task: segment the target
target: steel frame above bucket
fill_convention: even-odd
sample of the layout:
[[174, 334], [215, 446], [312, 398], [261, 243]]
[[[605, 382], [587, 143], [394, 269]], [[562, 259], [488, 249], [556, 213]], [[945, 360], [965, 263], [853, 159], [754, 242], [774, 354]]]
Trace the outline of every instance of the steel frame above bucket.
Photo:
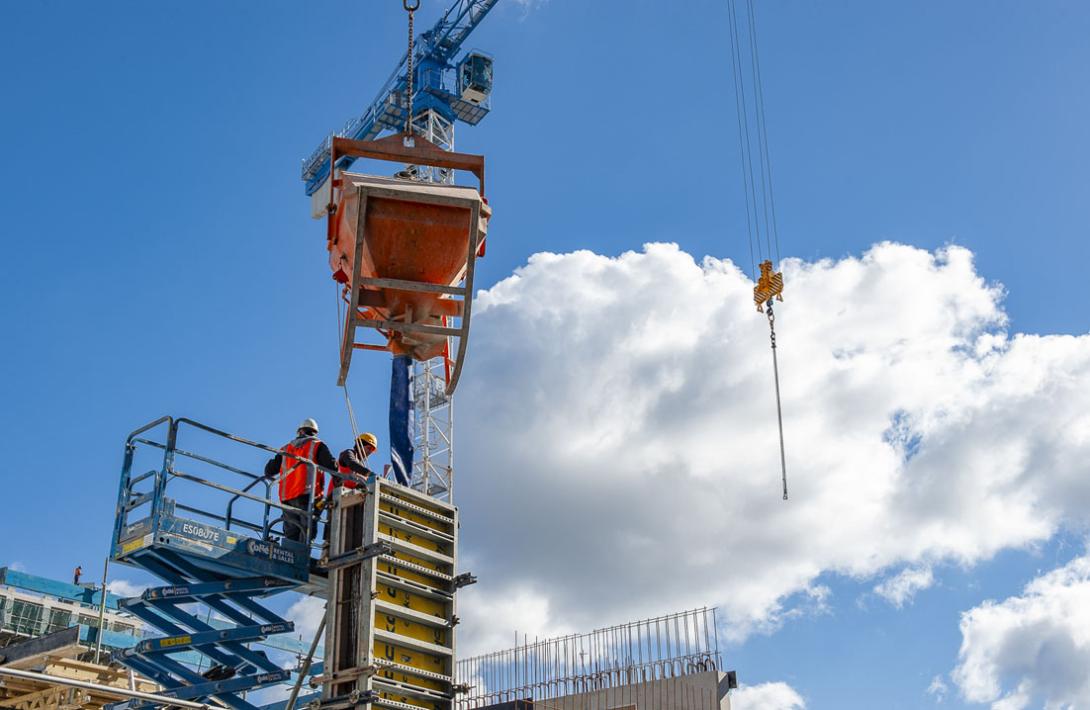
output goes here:
[[[356, 141], [334, 137], [331, 149], [331, 165], [346, 156], [467, 171], [473, 173], [479, 180], [478, 196], [466, 197], [467, 188], [452, 186], [444, 192], [444, 186], [429, 184], [430, 191], [415, 190], [422, 184], [378, 177], [369, 184], [351, 183], [352, 175], [343, 172], [332, 181], [328, 209], [327, 239], [331, 250], [337, 235], [337, 194], [355, 188], [358, 200], [352, 273], [348, 282], [348, 312], [345, 319], [338, 384], [343, 386], [349, 373], [353, 351], [357, 349], [391, 351], [392, 334], [436, 336], [448, 339], [444, 354], [447, 364], [446, 394], [452, 394], [458, 382], [467, 349], [471, 317], [474, 269], [476, 259], [483, 250], [482, 219], [487, 219], [488, 211], [484, 197], [484, 156], [445, 151], [421, 137], [399, 134], [375, 141]], [[464, 276], [459, 285], [366, 276], [361, 273], [368, 205], [370, 199], [387, 199], [468, 210], [470, 216]], [[442, 325], [378, 317], [367, 301], [366, 293], [399, 292], [437, 294], [453, 300], [452, 309], [460, 320], [457, 327], [451, 327], [444, 317]], [[374, 328], [388, 337], [387, 345], [356, 342], [356, 328]], [[456, 352], [451, 358], [448, 338], [457, 338]], [[410, 194], [405, 188], [415, 186]]]

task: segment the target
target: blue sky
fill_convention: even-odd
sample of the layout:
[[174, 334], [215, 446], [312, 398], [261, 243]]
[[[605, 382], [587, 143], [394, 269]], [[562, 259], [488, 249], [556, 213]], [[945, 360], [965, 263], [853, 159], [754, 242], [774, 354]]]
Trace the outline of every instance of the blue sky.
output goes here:
[[[19, 562], [31, 572], [65, 578], [76, 563], [95, 570], [107, 547], [125, 433], [164, 413], [184, 414], [269, 443], [282, 443], [302, 416], [316, 416], [330, 440], [347, 442], [349, 429], [334, 381], [336, 322], [321, 224], [311, 221], [298, 167], [325, 133], [364, 108], [403, 50], [405, 16], [396, 0], [365, 2], [7, 3], [0, 6], [3, 166], [0, 170], [5, 294], [0, 311], [7, 328], [0, 422], [15, 449], [3, 474], [7, 487], [0, 561]], [[978, 274], [1005, 287], [1011, 332], [1085, 334], [1090, 293], [1083, 275], [1090, 218], [1090, 91], [1090, 6], [1071, 1], [962, 3], [759, 2], [765, 94], [783, 253], [809, 261], [860, 254], [876, 241], [893, 240], [930, 250], [954, 243], [974, 252]], [[504, 279], [536, 252], [584, 249], [611, 256], [656, 241], [676, 242], [684, 252], [747, 262], [724, 2], [504, 2], [471, 40], [497, 58], [493, 112], [479, 127], [458, 132], [458, 148], [487, 154], [494, 219], [488, 253], [477, 274], [482, 289]], [[1001, 599], [1081, 552], [1080, 530], [1068, 530], [1033, 550], [1007, 549], [990, 559], [936, 565], [938, 584], [900, 611], [866, 596], [874, 583], [825, 572], [832, 605], [732, 648], [731, 663], [745, 682], [788, 681], [816, 708], [924, 707], [934, 702], [923, 690], [958, 659], [958, 614], [990, 598]], [[356, 363], [351, 384], [357, 411], [383, 435], [387, 368], [379, 359]], [[443, 3], [424, 0], [419, 24], [431, 25]], [[961, 707], [954, 691], [943, 706]]]

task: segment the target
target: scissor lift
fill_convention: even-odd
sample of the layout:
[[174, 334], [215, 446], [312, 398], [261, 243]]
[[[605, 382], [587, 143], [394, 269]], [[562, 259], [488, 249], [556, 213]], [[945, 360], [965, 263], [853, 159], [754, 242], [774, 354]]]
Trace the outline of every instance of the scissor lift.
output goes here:
[[[118, 661], [164, 686], [161, 695], [188, 700], [214, 699], [232, 709], [257, 710], [243, 695], [248, 691], [288, 680], [292, 674], [252, 645], [273, 635], [292, 632], [295, 626], [262, 603], [268, 596], [291, 590], [329, 598], [326, 615], [327, 642], [324, 663], [310, 669], [324, 690], [307, 705], [325, 709], [365, 707], [452, 710], [457, 689], [454, 676], [455, 593], [475, 578], [456, 572], [458, 516], [456, 507], [381, 478], [368, 483], [352, 475], [326, 470], [326, 475], [352, 479], [360, 487], [339, 486], [332, 500], [330, 550], [323, 564], [312, 558], [312, 545], [286, 539], [284, 506], [273, 499], [275, 482], [247, 469], [261, 465], [278, 450], [184, 418], [163, 417], [131, 433], [126, 441], [111, 558], [147, 570], [168, 583], [119, 604], [165, 636], [146, 639], [119, 655]], [[200, 454], [178, 445], [180, 434], [203, 437]], [[196, 653], [210, 666], [203, 674], [186, 662]], [[131, 701], [110, 706], [116, 710], [151, 707], [145, 702]], [[311, 462], [311, 491], [319, 467]], [[311, 527], [313, 511], [303, 523]]]
[[[277, 450], [183, 418], [163, 417], [131, 433], [126, 441], [113, 540], [112, 559], [150, 571], [168, 584], [122, 602], [121, 606], [166, 636], [148, 639], [121, 654], [118, 661], [163, 685], [163, 696], [194, 700], [211, 698], [233, 709], [248, 710], [257, 708], [242, 697], [246, 691], [286, 681], [292, 675], [250, 644], [272, 635], [292, 632], [295, 625], [264, 606], [264, 598], [293, 589], [324, 595], [324, 574], [312, 563], [310, 546], [285, 539], [283, 506], [273, 498], [275, 482], [239, 466], [178, 446], [179, 434], [205, 439], [207, 448], [232, 461], [243, 456], [250, 467], [259, 466]], [[177, 654], [194, 651], [208, 660], [209, 668], [203, 674], [178, 660]], [[151, 707], [146, 702], [134, 701], [112, 705], [114, 709]], [[212, 613], [233, 626], [209, 625]], [[152, 468], [141, 471], [148, 454], [154, 455]], [[312, 483], [318, 467], [311, 467]]]

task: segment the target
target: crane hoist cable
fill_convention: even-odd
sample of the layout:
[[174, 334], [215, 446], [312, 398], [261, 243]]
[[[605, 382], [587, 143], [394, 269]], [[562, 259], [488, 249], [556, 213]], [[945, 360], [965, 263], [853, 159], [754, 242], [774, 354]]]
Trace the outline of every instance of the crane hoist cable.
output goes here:
[[[414, 25], [415, 11], [419, 9], [421, 0], [403, 0], [403, 7], [408, 16], [407, 62], [406, 89], [406, 114], [405, 133], [408, 137], [412, 135], [414, 76], [415, 29]], [[337, 305], [338, 351], [342, 350], [345, 333], [341, 326], [343, 322], [343, 306], [345, 302], [345, 297], [340, 285], [335, 283], [335, 294]], [[359, 429], [347, 385], [347, 380], [341, 386], [345, 400], [346, 408], [353, 435], [353, 440], [359, 437]]]
[[784, 280], [782, 272], [775, 270], [774, 257], [777, 265], [781, 258], [774, 198], [757, 39], [754, 0], [745, 0], [752, 102], [752, 131], [751, 126], [751, 109], [747, 97], [741, 33], [736, 0], [727, 0], [731, 46], [731, 68], [736, 100], [736, 109], [746, 212], [746, 223], [754, 288], [754, 301], [758, 312], [766, 313], [769, 324], [774, 379], [783, 493], [783, 500], [788, 499], [784, 434], [773, 301], [783, 301]]
[[[334, 282], [334, 288], [337, 307], [338, 352], [340, 352], [343, 345], [343, 340], [345, 336], [345, 332], [342, 326], [344, 320], [342, 308], [345, 299], [343, 293], [341, 284]], [[348, 415], [353, 434], [353, 442], [359, 435], [358, 424], [355, 416], [347, 386], [347, 379], [341, 386], [344, 396]]]

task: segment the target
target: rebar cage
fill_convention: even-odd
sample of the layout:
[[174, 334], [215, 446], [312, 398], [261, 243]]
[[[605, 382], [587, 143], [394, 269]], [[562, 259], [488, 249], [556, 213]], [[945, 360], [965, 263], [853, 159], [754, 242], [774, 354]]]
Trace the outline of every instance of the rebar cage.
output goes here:
[[[656, 693], [667, 698], [674, 693], [683, 701], [693, 691], [680, 682], [688, 676], [721, 670], [722, 660], [718, 645], [715, 608], [701, 608], [628, 623], [584, 633], [548, 639], [525, 639], [520, 643], [508, 649], [458, 661], [458, 682], [468, 690], [458, 701], [459, 709], [483, 708], [502, 703], [529, 699], [535, 701], [596, 694], [643, 685], [646, 692], [641, 696], [655, 707]], [[612, 694], [615, 698], [636, 697], [640, 692], [632, 689], [631, 696]]]

